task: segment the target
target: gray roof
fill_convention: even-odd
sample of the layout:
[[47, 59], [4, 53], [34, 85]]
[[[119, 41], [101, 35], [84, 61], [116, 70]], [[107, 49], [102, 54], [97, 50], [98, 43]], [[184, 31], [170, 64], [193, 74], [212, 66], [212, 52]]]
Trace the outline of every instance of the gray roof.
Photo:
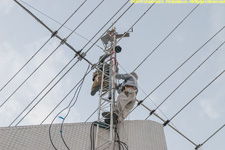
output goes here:
[[[129, 146], [129, 150], [167, 150], [166, 143], [164, 133], [162, 125], [153, 121], [147, 120], [145, 121], [125, 121], [118, 126], [119, 136], [120, 134], [120, 140], [124, 142]], [[0, 149], [3, 150], [52, 150], [54, 149], [51, 144], [49, 138], [49, 125], [36, 125], [32, 126], [6, 127], [0, 128]], [[70, 124], [64, 124], [63, 129], [63, 136], [70, 150], [91, 150], [90, 133], [91, 123], [72, 123]], [[54, 124], [51, 131], [52, 139], [54, 144], [58, 150], [67, 150], [67, 149], [62, 141], [60, 134], [60, 128], [61, 124]], [[99, 138], [101, 144], [106, 140], [109, 134], [109, 130], [104, 129], [100, 127], [100, 132], [102, 132], [103, 138]], [[98, 148], [101, 149], [105, 149], [104, 145], [103, 147]], [[116, 144], [116, 150], [118, 147]]]

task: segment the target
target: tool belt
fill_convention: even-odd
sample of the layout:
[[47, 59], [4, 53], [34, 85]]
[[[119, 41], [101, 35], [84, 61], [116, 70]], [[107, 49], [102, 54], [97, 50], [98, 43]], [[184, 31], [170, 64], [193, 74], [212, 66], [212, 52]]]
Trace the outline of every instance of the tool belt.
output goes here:
[[[124, 88], [123, 86], [122, 92], [124, 92], [127, 97], [130, 92], [127, 90], [130, 88], [134, 90], [136, 90], [136, 88], [132, 86], [125, 86]], [[137, 94], [137, 90], [135, 93]]]

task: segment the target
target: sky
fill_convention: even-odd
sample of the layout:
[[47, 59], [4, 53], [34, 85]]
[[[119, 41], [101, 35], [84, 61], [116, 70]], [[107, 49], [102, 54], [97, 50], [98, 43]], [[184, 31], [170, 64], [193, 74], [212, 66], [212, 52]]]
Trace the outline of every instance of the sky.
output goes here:
[[[122, 52], [117, 55], [120, 73], [132, 72], [156, 47], [160, 45], [136, 71], [139, 77], [139, 91], [136, 99], [143, 100], [150, 93], [165, 79], [197, 50], [202, 47], [199, 51], [146, 99], [143, 104], [153, 110], [214, 51], [225, 41], [225, 29], [221, 30], [225, 23], [225, 4], [200, 4], [192, 14], [176, 28], [172, 34], [161, 44], [160, 43], [191, 11], [198, 4], [155, 4], [133, 28], [129, 38], [124, 38], [118, 43], [122, 48]], [[9, 126], [12, 122], [32, 100], [43, 99], [19, 125], [38, 125], [77, 83], [83, 76], [88, 66], [85, 60], [80, 61], [69, 72], [48, 94], [44, 96], [62, 75], [56, 78], [44, 92], [37, 96], [65, 65], [74, 57], [75, 53], [65, 45], [60, 46], [38, 70], [17, 90], [21, 84], [42, 62], [61, 42], [54, 36], [41, 50], [21, 71], [11, 82], [0, 91], [0, 103], [7, 101], [0, 109], [0, 127]], [[219, 77], [203, 91], [198, 93], [203, 89], [225, 69], [225, 45], [222, 45], [211, 57], [194, 72], [192, 76], [173, 93], [159, 108], [156, 113], [165, 120], [172, 118], [180, 109], [193, 99], [194, 100], [172, 120], [171, 124], [196, 144], [201, 144], [217, 130], [225, 124], [225, 91], [225, 73]], [[0, 18], [1, 22], [0, 35], [0, 89], [4, 86], [10, 79], [42, 46], [51, 36], [50, 32], [33, 18], [13, 1], [5, 0], [0, 0]], [[78, 25], [79, 27], [66, 41], [77, 50], [81, 50], [85, 45], [126, 1], [116, 0], [104, 0], [102, 4], [83, 24], [79, 26], [82, 20], [101, 2], [96, 0], [88, 0], [63, 27], [59, 30], [58, 35], [63, 38], [67, 37]], [[69, 0], [65, 1], [53, 0], [24, 0], [29, 6], [21, 1], [20, 2], [41, 20], [51, 29], [55, 31], [59, 29], [61, 24], [80, 6], [83, 0]], [[81, 92], [76, 104], [71, 111], [65, 122], [84, 122], [98, 106], [98, 94], [90, 96], [93, 70], [85, 79]], [[134, 4], [115, 25], [116, 31], [120, 34], [126, 32], [151, 4]], [[196, 147], [168, 126], [164, 129], [168, 150], [192, 150]], [[202, 150], [224, 150], [225, 129], [223, 128], [200, 148]], [[88, 52], [86, 58], [92, 63], [96, 63], [103, 52], [103, 43], [99, 41]], [[129, 115], [128, 120], [143, 120], [150, 114], [144, 107], [140, 106]], [[43, 124], [49, 124], [60, 110], [67, 106], [73, 96], [73, 91], [65, 100]], [[91, 42], [95, 42], [128, 7], [130, 2], [115, 17]], [[158, 118], [152, 116], [148, 119], [163, 124]], [[92, 122], [97, 119], [97, 113], [88, 121]], [[93, 43], [89, 43], [83, 50], [87, 51]], [[215, 34], [220, 31], [211, 41], [204, 45]], [[56, 119], [54, 123], [60, 123], [61, 119]], [[76, 62], [76, 58], [69, 67]]]

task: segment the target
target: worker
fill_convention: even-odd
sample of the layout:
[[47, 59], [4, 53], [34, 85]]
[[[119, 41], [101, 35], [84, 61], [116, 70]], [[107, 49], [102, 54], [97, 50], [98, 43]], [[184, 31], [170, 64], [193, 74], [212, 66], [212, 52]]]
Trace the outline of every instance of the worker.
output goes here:
[[[122, 84], [118, 90], [117, 90], [119, 94], [117, 98], [117, 101], [115, 107], [113, 116], [114, 122], [115, 123], [113, 124], [122, 122], [129, 114], [132, 108], [134, 107], [136, 99], [136, 95], [138, 90], [138, 86], [137, 83], [138, 77], [136, 73], [134, 72], [129, 73], [131, 74], [121, 74], [115, 73], [115, 78], [124, 80]], [[110, 113], [108, 112], [103, 112], [102, 114], [106, 119], [105, 118], [105, 123], [110, 123]]]
[[[95, 95], [98, 90], [99, 92], [99, 90], [101, 86], [102, 77], [103, 65], [105, 59], [110, 56], [110, 54], [106, 54], [102, 56], [99, 59], [99, 63], [98, 68], [102, 71], [97, 70], [94, 72], [92, 80], [93, 80], [93, 84], [91, 90], [91, 95], [93, 96]], [[107, 82], [108, 78], [105, 76], [104, 75], [103, 89], [107, 88], [108, 86], [108, 80]], [[107, 75], [109, 75], [109, 64], [105, 63], [104, 73]]]

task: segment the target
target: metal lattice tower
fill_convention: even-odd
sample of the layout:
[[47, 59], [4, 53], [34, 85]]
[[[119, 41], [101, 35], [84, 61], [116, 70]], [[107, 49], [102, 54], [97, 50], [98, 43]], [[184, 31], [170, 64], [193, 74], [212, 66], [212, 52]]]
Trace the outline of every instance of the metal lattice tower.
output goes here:
[[[105, 134], [101, 132], [100, 134], [99, 130], [100, 124], [97, 125], [96, 134], [95, 149], [102, 149], [102, 145], [107, 145], [108, 149], [113, 150], [115, 141], [114, 142], [115, 133], [114, 128], [115, 130], [115, 125], [112, 123], [114, 122], [113, 118], [113, 114], [115, 103], [115, 85], [116, 81], [114, 76], [113, 73], [117, 72], [116, 48], [117, 42], [116, 44], [116, 39], [121, 37], [122, 36], [117, 34], [115, 29], [114, 26], [110, 32], [109, 30], [106, 35], [102, 37], [102, 41], [105, 48], [105, 53], [102, 57], [109, 55], [110, 55], [110, 59], [101, 63], [100, 64], [99, 68], [102, 68], [101, 79], [101, 86], [99, 96], [99, 101], [98, 118], [97, 122], [104, 122], [104, 118], [101, 117], [102, 112], [110, 112], [110, 123], [108, 127], [107, 126], [105, 132], [110, 132], [109, 136], [109, 138], [107, 134], [107, 137], [104, 136]], [[102, 141], [103, 140], [105, 142], [100, 142], [100, 140]]]

